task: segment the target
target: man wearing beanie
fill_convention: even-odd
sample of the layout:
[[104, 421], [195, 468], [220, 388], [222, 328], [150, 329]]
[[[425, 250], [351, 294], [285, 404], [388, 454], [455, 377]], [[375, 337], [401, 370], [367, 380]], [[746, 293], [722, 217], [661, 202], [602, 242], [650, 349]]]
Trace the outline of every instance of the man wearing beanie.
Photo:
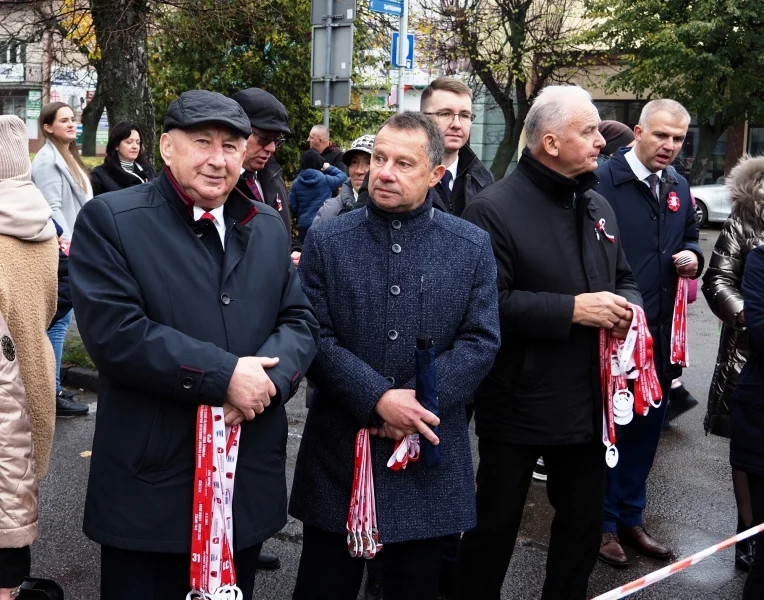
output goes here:
[[275, 152], [286, 140], [285, 135], [290, 133], [285, 106], [271, 94], [259, 88], [248, 88], [233, 95], [232, 98], [242, 107], [248, 118], [251, 126], [251, 132], [247, 140], [241, 176], [237, 184], [237, 189], [251, 199], [268, 204], [279, 212], [290, 236], [292, 252], [291, 257], [296, 266], [299, 259], [301, 244], [296, 240], [292, 240], [292, 226], [286, 186], [283, 177], [281, 167], [275, 159]]
[[600, 151], [600, 156], [603, 162], [611, 157], [620, 148], [633, 146], [635, 138], [632, 130], [626, 125], [617, 121], [610, 120], [600, 121], [598, 128], [605, 141], [605, 145]]
[[[241, 425], [239, 443], [229, 441], [224, 481], [208, 493], [216, 496], [229, 479], [236, 482], [232, 501], [219, 501], [233, 525], [232, 546], [237, 584], [246, 599], [252, 597], [260, 545], [286, 524], [286, 404], [316, 353], [318, 324], [289, 257], [289, 238], [278, 211], [235, 192], [251, 124], [237, 102], [211, 91], [187, 91], [169, 105], [159, 146], [165, 171], [151, 183], [104, 195], [87, 203], [78, 216], [70, 258], [71, 290], [82, 339], [100, 374], [98, 410], [84, 520], [84, 533], [101, 546], [101, 600], [187, 597], [192, 561], [198, 566], [204, 545], [192, 531], [194, 505], [210, 507], [194, 495], [215, 470], [196, 464], [211, 440], [225, 439], [222, 425]], [[210, 407], [215, 435], [204, 436], [201, 422]], [[214, 572], [214, 548], [205, 572]], [[210, 533], [209, 544], [220, 544], [220, 538]]]
[[0, 388], [4, 391], [0, 396], [0, 438], [3, 442], [0, 452], [3, 474], [0, 478], [0, 497], [2, 501], [0, 522], [0, 592], [16, 589], [29, 574], [31, 565], [30, 546], [38, 535], [37, 523], [38, 481], [46, 472], [52, 445], [55, 421], [55, 359], [46, 332], [56, 310], [57, 286], [58, 245], [50, 207], [32, 182], [26, 126], [17, 116], [0, 116], [0, 268]]

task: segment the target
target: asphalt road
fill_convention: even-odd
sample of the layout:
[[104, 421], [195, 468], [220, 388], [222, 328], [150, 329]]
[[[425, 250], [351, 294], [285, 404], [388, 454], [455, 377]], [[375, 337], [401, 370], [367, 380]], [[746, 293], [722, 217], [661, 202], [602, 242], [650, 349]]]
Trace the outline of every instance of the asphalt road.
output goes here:
[[[664, 436], [649, 483], [646, 527], [658, 538], [669, 545], [681, 556], [686, 556], [735, 534], [736, 516], [728, 459], [728, 444], [726, 440], [704, 435], [702, 424], [704, 408], [700, 407], [680, 418]], [[91, 600], [99, 598], [99, 549], [82, 534], [81, 525], [96, 407], [94, 395], [85, 394], [82, 399], [91, 404], [91, 414], [86, 417], [58, 420], [50, 471], [41, 485], [40, 506], [41, 538], [33, 547], [33, 575], [55, 578], [65, 589], [67, 600]], [[523, 524], [502, 594], [503, 600], [527, 600], [539, 597], [544, 578], [549, 525], [552, 515], [543, 484], [534, 483], [528, 497]], [[687, 570], [632, 596], [636, 599], [739, 599], [745, 577], [733, 567], [734, 550], [728, 549]], [[685, 371], [683, 382], [704, 406], [718, 344], [718, 323], [702, 299], [689, 307], [689, 328], [691, 367]], [[281, 570], [259, 574], [255, 596], [259, 600], [281, 600], [290, 598], [296, 575], [301, 543], [301, 524], [291, 519], [283, 530], [265, 545], [279, 555], [282, 562]], [[634, 565], [626, 571], [618, 571], [599, 563], [591, 578], [589, 591], [592, 597], [662, 567], [664, 563], [632, 555]], [[289, 427], [288, 481], [291, 486], [294, 463], [306, 414], [303, 392], [288, 403]], [[703, 251], [709, 256], [719, 230], [701, 231]], [[477, 460], [476, 440], [473, 436], [473, 457]]]

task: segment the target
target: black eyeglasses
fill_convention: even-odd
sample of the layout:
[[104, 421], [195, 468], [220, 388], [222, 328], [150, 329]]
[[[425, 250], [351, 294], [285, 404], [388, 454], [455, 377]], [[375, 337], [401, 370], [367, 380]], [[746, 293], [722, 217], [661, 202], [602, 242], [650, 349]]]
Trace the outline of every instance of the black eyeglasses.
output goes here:
[[264, 148], [274, 142], [276, 149], [280, 148], [284, 144], [287, 139], [283, 136], [275, 137], [267, 136], [263, 135], [256, 130], [252, 129], [252, 134], [257, 137], [259, 144]]
[[459, 118], [460, 122], [467, 120], [472, 123], [475, 119], [476, 115], [473, 113], [461, 112], [463, 113], [454, 113], [450, 111], [439, 111], [437, 112], [424, 112], [423, 114], [436, 117], [437, 120], [442, 123], [451, 123], [455, 117]]

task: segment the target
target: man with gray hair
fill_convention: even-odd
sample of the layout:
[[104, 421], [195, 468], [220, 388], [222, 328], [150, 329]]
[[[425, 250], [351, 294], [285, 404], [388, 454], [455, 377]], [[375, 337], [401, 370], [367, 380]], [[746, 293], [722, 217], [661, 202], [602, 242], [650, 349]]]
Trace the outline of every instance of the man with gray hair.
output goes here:
[[621, 226], [624, 251], [645, 300], [644, 309], [652, 337], [655, 367], [663, 392], [663, 402], [644, 417], [636, 417], [620, 437], [618, 445], [620, 458], [616, 467], [608, 471], [605, 514], [599, 559], [619, 569], [629, 565], [622, 544], [633, 547], [641, 554], [662, 560], [671, 559], [672, 551], [651, 536], [644, 528], [642, 517], [646, 504], [646, 482], [656, 453], [669, 399], [671, 381], [681, 375], [681, 365], [671, 363], [671, 334], [678, 277], [697, 278], [703, 271], [703, 255], [698, 242], [698, 227], [688, 182], [670, 165], [682, 149], [691, 117], [684, 107], [674, 100], [660, 99], [647, 103], [634, 130], [635, 148], [620, 150], [596, 171], [600, 181], [596, 189], [610, 201]]
[[498, 600], [517, 537], [534, 465], [543, 456], [548, 472], [547, 492], [554, 511], [542, 600], [584, 600], [599, 547], [604, 492], [606, 448], [602, 444], [602, 405], [598, 345], [599, 328], [605, 328], [624, 338], [633, 315], [628, 303], [641, 304], [637, 285], [624, 256], [614, 212], [604, 198], [591, 190], [596, 184], [597, 157], [605, 142], [598, 130], [599, 117], [588, 93], [576, 86], [551, 86], [540, 92], [526, 118], [527, 145], [514, 172], [480, 193], [461, 215], [489, 232], [497, 264], [502, 347], [490, 373], [475, 393], [475, 418], [480, 458], [477, 480], [477, 526], [463, 536], [459, 560], [459, 599]]
[[311, 148], [323, 156], [324, 161], [337, 168], [347, 174], [347, 167], [343, 161], [343, 153], [335, 144], [330, 141], [330, 133], [328, 128], [323, 125], [315, 125], [310, 131], [307, 142]]
[[[291, 515], [303, 522], [303, 547], [293, 600], [356, 600], [366, 561], [348, 555], [348, 510], [354, 478], [355, 439], [359, 430], [369, 428], [379, 539], [384, 545], [383, 595], [392, 600], [436, 600], [443, 548], [449, 536], [475, 525], [473, 469], [465, 410], [466, 401], [489, 370], [499, 347], [499, 323], [495, 266], [489, 236], [474, 225], [435, 209], [430, 191], [443, 175], [444, 138], [434, 121], [420, 113], [405, 112], [389, 119], [376, 134], [370, 168], [369, 201], [364, 209], [312, 226], [306, 238], [299, 269], [303, 288], [316, 311], [322, 331], [318, 353], [308, 375], [319, 393], [309, 411], [297, 460], [289, 510]], [[421, 406], [415, 391], [415, 352], [419, 338], [430, 337], [434, 348], [439, 416]], [[428, 468], [420, 462], [409, 462], [405, 470], [395, 471], [387, 466], [397, 440], [414, 433], [441, 447], [441, 464]]]

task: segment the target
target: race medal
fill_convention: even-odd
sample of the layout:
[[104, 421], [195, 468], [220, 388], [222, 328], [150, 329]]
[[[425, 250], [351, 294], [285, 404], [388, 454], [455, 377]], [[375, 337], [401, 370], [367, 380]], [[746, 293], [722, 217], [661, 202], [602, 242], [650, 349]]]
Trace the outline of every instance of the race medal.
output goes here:
[[606, 463], [609, 468], [613, 468], [617, 465], [619, 457], [618, 449], [613, 445], [611, 445], [606, 448]]
[[673, 191], [669, 193], [667, 200], [667, 205], [668, 209], [674, 212], [678, 211], [680, 207], [680, 200], [676, 192]]

